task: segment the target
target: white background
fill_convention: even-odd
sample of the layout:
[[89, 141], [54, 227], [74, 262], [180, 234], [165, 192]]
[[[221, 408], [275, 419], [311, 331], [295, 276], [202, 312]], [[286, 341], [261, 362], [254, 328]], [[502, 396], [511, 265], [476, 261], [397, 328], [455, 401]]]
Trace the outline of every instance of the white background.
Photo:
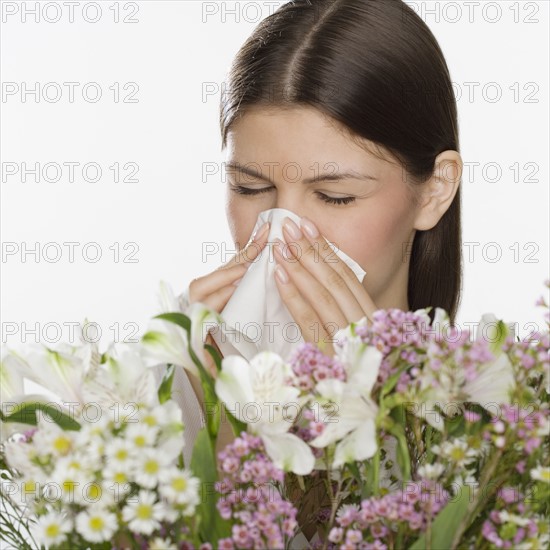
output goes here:
[[[1, 234], [3, 250], [1, 288], [2, 343], [17, 348], [21, 342], [71, 340], [70, 324], [93, 319], [102, 329], [102, 343], [144, 333], [149, 317], [156, 313], [157, 282], [164, 279], [179, 294], [192, 278], [209, 272], [222, 263], [221, 253], [204, 263], [201, 252], [205, 241], [233, 249], [224, 211], [225, 188], [221, 176], [203, 176], [203, 164], [223, 162], [218, 119], [219, 92], [204, 97], [205, 85], [219, 90], [234, 55], [258, 23], [273, 10], [275, 2], [215, 2], [171, 1], [79, 3], [70, 22], [69, 8], [61, 2], [2, 2], [1, 53], [2, 102], [1, 106]], [[543, 282], [548, 275], [548, 170], [549, 2], [480, 2], [409, 2], [434, 31], [446, 57], [458, 98], [461, 150], [467, 168], [463, 180], [463, 236], [464, 246], [464, 290], [458, 322], [476, 322], [482, 313], [492, 312], [509, 322], [517, 322], [520, 337], [526, 335], [533, 322], [542, 325], [542, 311], [533, 304], [544, 291]], [[32, 173], [22, 183], [22, 162], [31, 168], [36, 164], [78, 162], [74, 182], [68, 182], [68, 168], [59, 182], [35, 181]], [[57, 102], [22, 94], [22, 87], [33, 88], [36, 84], [59, 83], [63, 95]], [[130, 161], [139, 165], [138, 182], [114, 183], [112, 165], [118, 162], [121, 167]], [[98, 163], [103, 175], [95, 184], [82, 179], [82, 164]], [[103, 256], [95, 264], [82, 257], [85, 243], [98, 243]], [[95, 104], [82, 98], [85, 83], [97, 83], [103, 93]], [[135, 103], [123, 102], [133, 88], [122, 89], [129, 81], [139, 85]], [[21, 253], [40, 242], [40, 257]], [[44, 252], [56, 261], [56, 246], [45, 243], [57, 243], [63, 253], [57, 261], [47, 262]], [[74, 102], [70, 103], [67, 82], [76, 82]], [[71, 263], [67, 242], [78, 243]], [[120, 87], [119, 101], [115, 103], [113, 84]], [[88, 247], [86, 256], [93, 258], [97, 249]], [[34, 9], [38, 3], [38, 15], [23, 12]], [[55, 96], [55, 87], [48, 88], [50, 98]], [[20, 172], [9, 175], [15, 165]], [[115, 262], [116, 246], [121, 253]], [[121, 177], [130, 175], [121, 168]]]

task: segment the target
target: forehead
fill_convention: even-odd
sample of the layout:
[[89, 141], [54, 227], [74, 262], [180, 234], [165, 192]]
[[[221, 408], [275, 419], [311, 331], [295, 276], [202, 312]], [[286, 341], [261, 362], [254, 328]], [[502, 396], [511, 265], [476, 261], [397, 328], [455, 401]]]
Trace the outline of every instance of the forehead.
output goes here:
[[226, 155], [230, 158], [244, 162], [278, 162], [282, 163], [295, 162], [301, 164], [334, 162], [340, 164], [353, 164], [358, 168], [372, 167], [391, 160], [383, 151], [374, 144], [351, 134], [342, 124], [311, 106], [280, 107], [255, 105], [247, 108], [241, 116], [233, 122], [228, 132]]

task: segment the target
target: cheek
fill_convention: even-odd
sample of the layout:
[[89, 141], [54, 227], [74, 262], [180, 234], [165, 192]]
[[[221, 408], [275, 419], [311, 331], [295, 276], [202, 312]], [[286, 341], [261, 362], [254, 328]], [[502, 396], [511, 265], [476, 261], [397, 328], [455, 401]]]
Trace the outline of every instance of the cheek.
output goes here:
[[249, 239], [259, 214], [263, 209], [254, 207], [244, 201], [236, 199], [228, 195], [226, 202], [226, 215], [232, 239], [235, 244], [240, 249], [245, 246]]
[[385, 278], [390, 276], [392, 272], [399, 268], [412, 230], [412, 222], [409, 204], [404, 204], [399, 207], [393, 201], [388, 208], [386, 201], [378, 203], [372, 201], [352, 214], [345, 216], [341, 225], [331, 224], [323, 235], [359, 264], [371, 279]]

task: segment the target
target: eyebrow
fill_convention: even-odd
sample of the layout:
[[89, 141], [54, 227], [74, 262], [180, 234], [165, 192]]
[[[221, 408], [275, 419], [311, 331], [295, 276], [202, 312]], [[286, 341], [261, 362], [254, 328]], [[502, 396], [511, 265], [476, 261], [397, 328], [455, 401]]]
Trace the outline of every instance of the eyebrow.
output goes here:
[[[302, 183], [307, 184], [329, 181], [337, 181], [349, 179], [364, 180], [375, 180], [379, 179], [369, 174], [362, 174], [353, 170], [339, 173], [338, 172], [323, 174], [319, 174], [311, 178], [304, 179]], [[226, 162], [226, 168], [230, 170], [236, 170], [255, 178], [271, 183], [273, 182], [254, 169], [243, 165], [235, 161]]]

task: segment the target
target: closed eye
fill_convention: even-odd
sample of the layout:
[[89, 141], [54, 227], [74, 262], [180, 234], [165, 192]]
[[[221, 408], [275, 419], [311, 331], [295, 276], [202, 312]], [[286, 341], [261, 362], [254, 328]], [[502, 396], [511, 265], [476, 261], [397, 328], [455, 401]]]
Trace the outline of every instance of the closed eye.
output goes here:
[[[318, 197], [322, 201], [329, 204], [340, 205], [344, 205], [349, 204], [355, 201], [357, 197], [332, 197], [328, 196], [323, 193], [316, 191], [315, 193]], [[231, 186], [231, 190], [237, 194], [246, 195], [258, 195], [272, 190], [274, 187], [267, 187], [256, 189], [252, 189], [240, 186]]]

